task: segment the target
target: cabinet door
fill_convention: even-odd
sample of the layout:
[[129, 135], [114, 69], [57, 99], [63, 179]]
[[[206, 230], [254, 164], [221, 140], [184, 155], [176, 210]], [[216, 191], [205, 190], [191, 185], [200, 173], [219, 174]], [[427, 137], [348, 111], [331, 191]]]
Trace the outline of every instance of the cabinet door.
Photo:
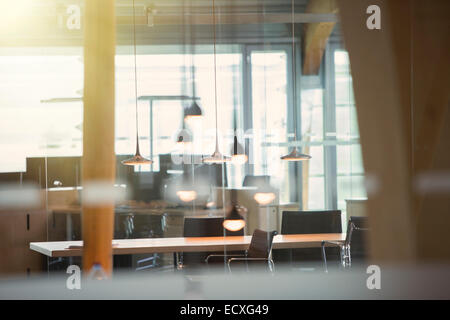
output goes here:
[[38, 242], [46, 240], [46, 213], [42, 210], [33, 210], [29, 211], [0, 211], [0, 276], [5, 274], [24, 275], [43, 272], [45, 264], [45, 257], [38, 253], [29, 250], [29, 242]]

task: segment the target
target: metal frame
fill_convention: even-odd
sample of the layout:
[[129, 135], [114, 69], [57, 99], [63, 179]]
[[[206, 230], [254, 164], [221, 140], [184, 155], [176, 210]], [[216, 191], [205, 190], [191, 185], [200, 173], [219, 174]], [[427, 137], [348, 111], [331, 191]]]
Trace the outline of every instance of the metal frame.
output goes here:
[[322, 241], [321, 245], [321, 249], [324, 268], [324, 272], [328, 273], [328, 268], [326, 254], [326, 245], [331, 246], [340, 247], [340, 256], [341, 266], [345, 269], [351, 267], [351, 244], [352, 234], [354, 230], [367, 231], [370, 229], [368, 228], [363, 228], [357, 227], [352, 221], [348, 226], [346, 238], [344, 243], [335, 242], [331, 241]]
[[274, 273], [275, 267], [274, 262], [272, 258], [272, 247], [270, 250], [269, 258], [252, 258], [247, 256], [247, 251], [246, 249], [245, 254], [241, 255], [228, 255], [214, 254], [208, 255], [206, 259], [205, 258], [205, 263], [208, 264], [210, 258], [215, 257], [229, 257], [229, 259], [227, 259], [227, 267], [229, 272], [231, 273], [231, 264], [234, 260], [234, 262], [239, 261], [244, 261], [246, 266], [246, 271], [249, 271], [248, 266], [248, 261], [266, 261], [268, 262], [269, 270]]
[[[335, 76], [334, 51], [337, 45], [328, 43], [325, 53], [325, 58], [323, 72], [324, 84], [323, 107], [323, 141], [336, 141], [336, 136], [327, 136], [326, 133], [331, 132], [336, 133], [336, 115], [335, 92]], [[327, 145], [323, 144], [324, 166], [324, 193], [325, 197], [324, 201], [326, 209], [337, 209], [337, 149], [336, 145]]]

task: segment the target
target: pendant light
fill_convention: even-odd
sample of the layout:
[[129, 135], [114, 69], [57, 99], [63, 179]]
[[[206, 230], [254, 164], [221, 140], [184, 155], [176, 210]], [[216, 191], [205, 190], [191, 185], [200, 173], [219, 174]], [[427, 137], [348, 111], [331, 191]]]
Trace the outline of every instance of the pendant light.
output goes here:
[[269, 187], [265, 188], [262, 188], [260, 189], [254, 194], [254, 198], [257, 203], [261, 205], [267, 205], [271, 203], [275, 200], [276, 197], [275, 190]]
[[134, 0], [133, 1], [133, 17], [134, 49], [134, 60], [135, 82], [135, 95], [136, 117], [136, 151], [135, 155], [131, 158], [122, 161], [122, 164], [131, 166], [142, 165], [152, 164], [154, 161], [147, 159], [140, 154], [139, 144], [138, 123], [138, 107], [137, 84], [137, 64], [136, 59], [137, 61], [136, 44], [136, 34], [135, 11], [135, 4]]
[[[233, 114], [234, 137], [234, 139], [233, 144], [231, 148], [231, 162], [234, 164], [243, 164], [247, 162], [248, 161], [248, 157], [245, 152], [245, 149], [241, 143], [239, 143], [237, 135], [237, 101], [236, 96], [234, 93], [233, 100], [234, 105]], [[233, 84], [233, 91], [237, 93], [236, 83], [238, 82], [237, 79], [234, 79]]]
[[178, 145], [182, 145], [193, 142], [192, 141], [192, 135], [188, 129], [184, 128], [182, 128], [178, 133], [177, 135], [176, 142]]
[[244, 228], [246, 224], [245, 220], [242, 216], [247, 213], [247, 209], [244, 207], [237, 204], [236, 194], [236, 190], [231, 190], [232, 205], [229, 208], [226, 217], [223, 222], [223, 226], [226, 230], [234, 232], [234, 231], [238, 231]]
[[[184, 118], [188, 121], [194, 118], [201, 117], [202, 115], [202, 111], [201, 109], [195, 100], [194, 100], [191, 105], [187, 108], [184, 109]], [[195, 86], [195, 84], [192, 85]]]
[[[177, 145], [177, 146], [182, 147], [187, 146], [185, 145], [192, 143], [193, 139], [191, 132], [186, 128], [185, 121], [187, 115], [186, 114], [186, 107], [183, 103], [183, 115], [181, 119], [181, 129], [177, 132], [175, 141]], [[184, 75], [183, 80], [183, 92], [186, 88], [184, 86], [187, 83], [184, 81], [186, 78], [186, 68], [182, 67], [182, 72]], [[186, 26], [185, 15], [186, 17], [185, 10], [185, 4], [183, 1], [183, 20], [182, 24]], [[183, 57], [187, 57], [185, 50], [184, 51], [185, 46], [183, 46]], [[196, 100], [196, 96], [192, 96], [192, 101]], [[195, 87], [191, 90], [193, 91], [193, 95], [195, 95]], [[191, 27], [191, 42], [192, 40], [192, 25]]]
[[[274, 201], [276, 197], [277, 190], [271, 186], [270, 181], [270, 176], [266, 176], [261, 184], [257, 185], [258, 189], [253, 196], [254, 199], [259, 205], [264, 206], [268, 205]], [[264, 67], [263, 71], [264, 75], [264, 109], [267, 110], [267, 88], [266, 63], [264, 62]], [[263, 156], [263, 164], [264, 172], [267, 172], [267, 157]], [[265, 124], [264, 128], [266, 128], [267, 120], [267, 112], [264, 112], [264, 124]], [[263, 16], [265, 16], [265, 12], [266, 14], [264, 3], [262, 3]], [[263, 137], [266, 137], [266, 131], [264, 131]], [[265, 42], [264, 44], [264, 52], [266, 51]], [[264, 54], [264, 60], [266, 59], [266, 54]]]
[[[293, 69], [292, 73], [293, 87], [293, 97], [294, 133], [294, 142], [297, 141], [297, 114], [296, 116], [297, 110], [296, 106], [297, 98], [296, 78], [295, 49], [295, 29], [294, 12], [295, 14], [294, 7], [294, 0], [292, 0], [292, 59]], [[288, 154], [281, 157], [281, 160], [290, 161], [302, 161], [311, 159], [311, 155], [304, 154], [298, 151], [296, 146], [294, 146], [293, 150]]]
[[217, 102], [217, 73], [216, 50], [216, 30], [215, 7], [215, 0], [212, 1], [213, 19], [214, 45], [214, 79], [215, 101], [215, 113], [216, 135], [216, 141], [215, 150], [211, 156], [203, 158], [203, 162], [209, 164], [218, 163], [222, 163], [231, 161], [231, 158], [220, 153], [219, 149], [218, 140], [218, 125]]
[[176, 193], [179, 199], [184, 202], [189, 202], [193, 201], [198, 198], [197, 197], [197, 191], [193, 190], [193, 185], [191, 179], [187, 178], [188, 177], [183, 174], [183, 181], [182, 181], [180, 186], [177, 188], [178, 190]]
[[245, 150], [242, 144], [240, 144], [237, 137], [236, 133], [235, 131], [234, 142], [231, 151], [232, 156], [230, 161], [234, 164], [243, 164], [247, 162], [249, 157], [245, 154]]
[[190, 27], [191, 35], [191, 65], [192, 87], [192, 104], [188, 107], [184, 109], [184, 119], [188, 121], [192, 119], [198, 118], [202, 116], [202, 111], [196, 101], [196, 95], [195, 72], [195, 59], [194, 61], [195, 53], [195, 47], [193, 30], [193, 26], [192, 17], [191, 19]]
[[185, 146], [193, 141], [193, 137], [191, 131], [185, 127], [184, 116], [182, 119], [182, 128], [177, 132], [176, 139], [176, 144], [179, 146]]
[[[187, 165], [184, 165], [182, 179], [181, 183], [178, 184], [176, 188], [176, 194], [181, 201], [186, 202], [191, 202], [195, 200], [196, 199], [198, 194], [194, 187], [194, 181], [193, 172], [191, 173], [186, 170]], [[193, 162], [191, 158], [191, 163]]]
[[216, 195], [215, 190], [214, 190], [212, 185], [210, 183], [209, 195], [205, 205], [206, 210], [207, 209], [213, 209], [217, 208], [216, 197]]

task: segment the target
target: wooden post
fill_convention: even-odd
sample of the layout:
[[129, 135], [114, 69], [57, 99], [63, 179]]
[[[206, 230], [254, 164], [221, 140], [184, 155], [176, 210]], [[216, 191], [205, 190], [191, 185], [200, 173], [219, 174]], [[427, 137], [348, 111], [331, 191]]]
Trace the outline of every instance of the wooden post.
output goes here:
[[[114, 84], [115, 34], [115, 18], [114, 1], [108, 0], [85, 1], [85, 15], [84, 26], [85, 30], [84, 49], [84, 108], [82, 177], [84, 186], [94, 182], [100, 182], [107, 185], [113, 185], [115, 176], [114, 127], [114, 99], [115, 95]], [[107, 201], [96, 204], [88, 203], [83, 198], [82, 229], [84, 245], [83, 256], [83, 268], [85, 272], [91, 271], [93, 264], [100, 264], [107, 275], [112, 273], [112, 246], [114, 215], [114, 201]]]
[[[416, 260], [416, 234], [412, 217], [412, 203], [409, 137], [407, 133], [404, 110], [409, 109], [401, 104], [405, 102], [403, 91], [404, 87], [402, 83], [403, 74], [398, 62], [399, 49], [395, 43], [395, 16], [405, 14], [400, 10], [389, 10], [388, 1], [378, 0], [338, 0], [338, 4], [346, 47], [349, 53], [358, 118], [364, 164], [367, 176], [373, 187], [368, 192], [368, 212], [371, 228], [371, 258], [376, 263], [406, 263]], [[370, 5], [378, 5], [381, 9], [381, 30], [374, 30], [366, 28], [366, 21], [369, 16], [366, 11]]]
[[[415, 259], [421, 262], [450, 262], [450, 248], [446, 246], [450, 225], [448, 189], [443, 185], [440, 190], [419, 190], [418, 179], [423, 174], [432, 174], [427, 178], [429, 183], [440, 183], [432, 180], [445, 180], [450, 168], [450, 150], [448, 142], [450, 138], [450, 21], [447, 16], [450, 6], [449, 0], [436, 0], [425, 2], [418, 0], [353, 0], [338, 0], [345, 42], [349, 52], [365, 167], [367, 172], [377, 179], [377, 189], [373, 195], [369, 194], [368, 211], [373, 230], [371, 239], [373, 259], [388, 261], [392, 263]], [[366, 8], [375, 4], [381, 8], [381, 30], [370, 30], [365, 28]]]
[[450, 171], [450, 23], [448, 16], [450, 9], [450, 1], [446, 0], [421, 1], [411, 0], [412, 35], [411, 56], [412, 79], [411, 84], [413, 144], [413, 172], [415, 176], [415, 186], [414, 217], [416, 222], [418, 246], [418, 256], [420, 260], [428, 263], [433, 262], [450, 262], [450, 248], [447, 244], [450, 227], [450, 198], [448, 189], [432, 190], [420, 187], [417, 178], [428, 175], [428, 183], [439, 184], [436, 179], [446, 180]]

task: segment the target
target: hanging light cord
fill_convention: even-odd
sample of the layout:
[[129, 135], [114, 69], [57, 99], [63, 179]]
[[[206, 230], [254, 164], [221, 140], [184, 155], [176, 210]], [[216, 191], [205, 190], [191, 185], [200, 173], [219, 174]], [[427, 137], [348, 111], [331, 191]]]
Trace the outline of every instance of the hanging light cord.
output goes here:
[[192, 86], [192, 97], [195, 102], [196, 91], [195, 80], [195, 50], [194, 41], [195, 43], [194, 34], [194, 29], [192, 15], [192, 11], [191, 13], [192, 7], [192, 0], [190, 3], [190, 30], [191, 50], [191, 66]]
[[294, 24], [295, 26], [294, 15], [294, 1], [296, 0], [292, 0], [291, 6], [292, 6], [291, 14], [292, 16], [292, 61], [293, 69], [292, 73], [293, 83], [293, 105], [294, 127], [294, 141], [298, 140], [297, 139], [297, 115], [296, 104], [297, 100], [296, 87], [296, 74], [295, 43], [295, 29]]
[[214, 80], [215, 100], [215, 113], [216, 133], [216, 150], [218, 150], [218, 124], [217, 103], [217, 74], [216, 53], [216, 25], [215, 4], [215, 0], [212, 1], [213, 19], [213, 33], [214, 39], [213, 37], [214, 45]]
[[134, 58], [135, 84], [135, 97], [136, 121], [136, 125], [137, 153], [139, 153], [139, 146], [138, 125], [138, 109], [137, 82], [137, 62], [136, 41], [136, 32], [135, 11], [135, 0], [133, 0], [133, 32], [134, 38], [133, 36], [134, 48]]

